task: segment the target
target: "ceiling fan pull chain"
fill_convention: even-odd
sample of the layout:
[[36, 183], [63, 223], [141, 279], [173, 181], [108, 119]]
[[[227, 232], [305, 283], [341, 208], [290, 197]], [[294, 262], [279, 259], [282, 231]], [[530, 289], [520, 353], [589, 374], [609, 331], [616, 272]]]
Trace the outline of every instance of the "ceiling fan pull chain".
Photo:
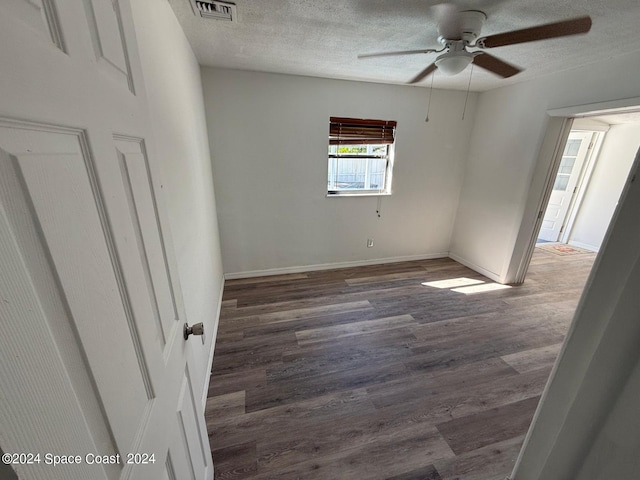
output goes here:
[[467, 104], [470, 88], [471, 81], [473, 72], [473, 62], [471, 65], [469, 80], [465, 99], [464, 106], [462, 114], [462, 120], [464, 120], [466, 111]]
[[428, 99], [427, 112], [425, 120], [425, 122], [429, 122], [429, 115], [431, 99], [432, 92], [434, 79], [435, 75], [435, 71], [431, 76], [431, 81], [429, 91]]

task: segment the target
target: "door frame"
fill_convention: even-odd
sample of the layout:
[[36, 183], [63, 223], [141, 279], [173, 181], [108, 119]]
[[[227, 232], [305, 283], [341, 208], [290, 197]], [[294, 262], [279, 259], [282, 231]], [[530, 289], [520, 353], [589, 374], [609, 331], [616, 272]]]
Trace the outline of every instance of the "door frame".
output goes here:
[[569, 106], [557, 109], [547, 110], [547, 127], [543, 142], [539, 152], [524, 213], [513, 251], [503, 283], [516, 285], [524, 282], [535, 247], [542, 221], [560, 163], [564, 147], [573, 125], [574, 119], [594, 117], [602, 115], [640, 111], [640, 97], [631, 97], [611, 101]]

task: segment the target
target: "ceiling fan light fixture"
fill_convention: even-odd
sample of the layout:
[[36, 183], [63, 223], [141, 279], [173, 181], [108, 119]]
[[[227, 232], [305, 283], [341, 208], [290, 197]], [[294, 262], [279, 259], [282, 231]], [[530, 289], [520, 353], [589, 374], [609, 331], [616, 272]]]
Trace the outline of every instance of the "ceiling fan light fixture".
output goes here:
[[470, 52], [463, 51], [451, 52], [443, 54], [436, 59], [435, 64], [440, 72], [448, 76], [453, 76], [463, 71], [473, 60], [473, 56]]

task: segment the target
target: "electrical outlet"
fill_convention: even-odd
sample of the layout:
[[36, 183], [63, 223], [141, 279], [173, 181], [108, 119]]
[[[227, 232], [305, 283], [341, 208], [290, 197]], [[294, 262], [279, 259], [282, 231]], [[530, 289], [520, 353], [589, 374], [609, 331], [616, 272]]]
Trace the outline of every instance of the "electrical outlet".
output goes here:
[[374, 239], [372, 238], [368, 238], [367, 241], [367, 248], [370, 248], [374, 246]]

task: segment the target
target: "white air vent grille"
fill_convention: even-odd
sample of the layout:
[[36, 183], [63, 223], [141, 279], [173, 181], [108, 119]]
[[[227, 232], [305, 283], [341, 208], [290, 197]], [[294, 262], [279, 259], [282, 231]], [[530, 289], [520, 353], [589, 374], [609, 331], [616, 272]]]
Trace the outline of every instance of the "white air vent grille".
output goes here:
[[212, 19], [230, 21], [237, 21], [236, 4], [214, 0], [190, 0], [195, 15]]

